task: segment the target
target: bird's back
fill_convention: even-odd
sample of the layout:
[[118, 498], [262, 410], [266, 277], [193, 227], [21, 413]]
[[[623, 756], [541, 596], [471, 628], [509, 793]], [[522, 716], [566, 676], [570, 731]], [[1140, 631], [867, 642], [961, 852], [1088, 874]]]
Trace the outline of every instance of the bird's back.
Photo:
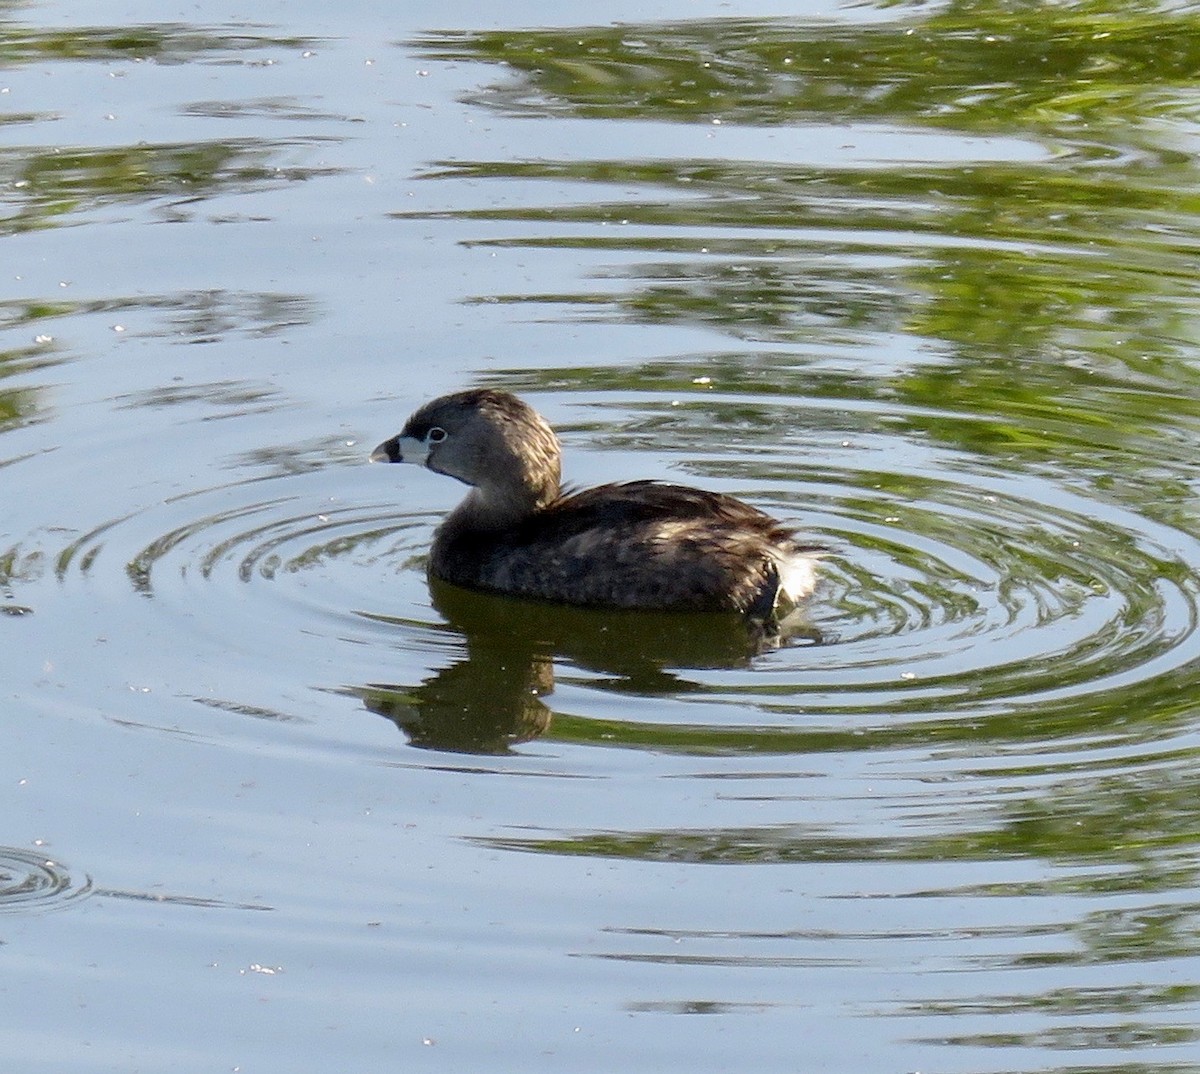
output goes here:
[[816, 549], [797, 544], [792, 531], [762, 512], [730, 496], [648, 480], [602, 486], [562, 496], [511, 529], [481, 532], [453, 525], [450, 519], [435, 539], [431, 561], [431, 573], [456, 584], [545, 600], [604, 607], [729, 611], [767, 618], [781, 597], [795, 603], [812, 589], [812, 562]]

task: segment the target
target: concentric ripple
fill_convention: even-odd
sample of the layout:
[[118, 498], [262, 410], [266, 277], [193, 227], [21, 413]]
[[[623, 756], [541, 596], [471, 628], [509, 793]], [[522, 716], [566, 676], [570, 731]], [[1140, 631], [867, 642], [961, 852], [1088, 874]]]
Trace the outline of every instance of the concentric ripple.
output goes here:
[[56, 909], [64, 903], [91, 894], [93, 884], [88, 876], [76, 881], [62, 864], [39, 854], [13, 847], [0, 846], [0, 913], [19, 913]]
[[[829, 545], [820, 587], [794, 645], [767, 652], [744, 672], [731, 667], [668, 676], [655, 688], [738, 702], [716, 710], [714, 721], [793, 721], [798, 717], [877, 727], [889, 720], [986, 718], [1022, 711], [1070, 711], [1074, 720], [1119, 694], [1133, 710], [1152, 692], [1168, 691], [1200, 657], [1200, 541], [1122, 502], [1089, 493], [1073, 474], [1071, 483], [1049, 470], [1007, 473], [989, 459], [912, 434], [924, 415], [905, 412], [906, 430], [891, 431], [900, 411], [755, 399], [754, 406], [770, 417], [725, 456], [713, 453], [710, 416], [700, 409], [654, 426], [658, 444], [679, 454], [678, 479], [732, 490], [803, 527], [806, 536]], [[63, 584], [78, 578], [131, 592], [211, 627], [204, 632], [234, 646], [269, 638], [280, 658], [306, 659], [279, 639], [304, 637], [333, 671], [326, 685], [423, 682], [433, 670], [431, 656], [461, 658], [464, 645], [448, 651], [441, 618], [431, 605], [421, 567], [440, 511], [378, 503], [379, 486], [350, 467], [236, 484], [190, 493], [98, 526], [46, 558]], [[641, 660], [655, 639], [617, 630], [590, 644], [585, 656], [560, 638], [562, 663], [618, 674], [630, 661], [606, 660], [605, 646], [635, 645]], [[405, 470], [402, 486], [445, 506], [446, 492], [431, 475]], [[608, 471], [636, 473], [644, 456], [616, 451]], [[279, 663], [278, 675], [307, 677], [309, 665]], [[620, 430], [634, 404], [626, 403], [611, 427]], [[567, 436], [567, 472], [580, 445]]]
[[721, 403], [695, 405], [696, 414], [674, 417], [687, 469], [704, 478], [733, 475], [758, 503], [830, 546], [820, 587], [808, 610], [809, 625], [821, 644], [769, 653], [749, 677], [739, 678], [729, 694], [753, 701], [748, 718], [760, 723], [764, 714], [879, 726], [891, 718], [963, 720], [1023, 712], [1042, 720], [1069, 714], [1080, 727], [1089, 710], [1125, 703], [1135, 715], [1153, 693], [1176, 691], [1200, 659], [1200, 544], [1194, 536], [1157, 520], [1138, 501], [1145, 494], [1131, 488], [1123, 498], [1096, 493], [1081, 480], [1085, 467], [1014, 466], [929, 437], [923, 430], [951, 418], [986, 437], [988, 419], [877, 404], [854, 408], [810, 401], [801, 406], [763, 406], [762, 429], [750, 428], [737, 452], [694, 461], [698, 445], [711, 444], [709, 407], [719, 414]]
[[105, 523], [73, 541], [56, 556], [55, 569], [60, 581], [76, 573], [90, 579], [111, 571], [116, 561], [136, 594], [166, 600], [181, 588], [227, 581], [243, 583], [281, 582], [292, 577], [301, 585], [317, 576], [332, 587], [316, 598], [330, 610], [347, 611], [351, 607], [339, 604], [338, 584], [344, 583], [347, 598], [357, 589], [361, 597], [374, 589], [380, 567], [394, 572], [422, 550], [414, 530], [427, 527], [426, 519], [405, 517], [386, 507], [336, 504], [301, 492], [264, 499], [253, 498], [261, 484], [248, 483], [182, 496], [157, 507]]
[[[921, 500], [898, 504], [890, 496], [863, 497], [829, 526], [846, 550], [829, 562], [819, 624], [831, 648], [811, 656], [806, 685], [839, 694], [826, 704], [860, 710], [881, 703], [876, 691], [887, 691], [890, 711], [925, 710], [950, 705], [997, 711], [1016, 702], [1048, 701], [1121, 688], [1169, 673], [1198, 658], [1196, 568], [1200, 551], [1193, 539], [1112, 505], [1102, 505], [1035, 480], [1009, 481], [992, 477], [986, 492], [942, 482], [928, 482]], [[1053, 504], [1029, 496], [1039, 490], [1055, 497]]]

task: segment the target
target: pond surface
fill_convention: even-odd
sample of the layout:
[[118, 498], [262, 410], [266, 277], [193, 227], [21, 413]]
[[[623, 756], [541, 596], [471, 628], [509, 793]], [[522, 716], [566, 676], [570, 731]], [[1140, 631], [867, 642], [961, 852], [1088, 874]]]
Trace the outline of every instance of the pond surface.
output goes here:
[[[1200, 15], [1193, 6], [1130, 2], [880, 4], [600, 3], [586, 13], [533, 0], [481, 15], [472, 4], [171, 3], [0, 3], [0, 655], [4, 756], [0, 771], [0, 1051], [7, 1069], [33, 1072], [410, 1070], [1160, 1072], [1200, 1070], [1200, 295]], [[462, 489], [418, 469], [366, 466], [366, 455], [428, 397], [469, 384], [518, 390], [559, 428], [572, 483], [652, 476], [735, 492], [831, 548], [804, 622], [778, 646], [761, 646], [720, 619], [587, 614], [429, 588], [423, 568], [432, 530]]]

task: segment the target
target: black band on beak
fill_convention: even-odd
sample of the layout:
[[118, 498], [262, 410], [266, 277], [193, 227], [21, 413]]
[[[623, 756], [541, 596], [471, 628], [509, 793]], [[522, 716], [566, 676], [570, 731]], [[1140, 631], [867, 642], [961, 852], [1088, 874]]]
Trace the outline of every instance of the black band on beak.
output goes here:
[[385, 462], [398, 463], [403, 461], [399, 445], [399, 436], [396, 436], [379, 445], [370, 455], [370, 462]]

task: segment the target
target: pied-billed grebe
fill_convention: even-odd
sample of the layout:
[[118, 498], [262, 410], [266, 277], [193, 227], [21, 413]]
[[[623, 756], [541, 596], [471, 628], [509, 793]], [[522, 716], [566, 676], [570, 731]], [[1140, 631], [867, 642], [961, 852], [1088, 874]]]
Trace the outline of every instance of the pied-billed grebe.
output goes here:
[[759, 619], [769, 619], [780, 605], [793, 605], [812, 591], [818, 548], [798, 543], [792, 531], [762, 512], [731, 496], [648, 480], [608, 484], [579, 492], [564, 492], [560, 485], [560, 443], [547, 422], [525, 402], [502, 390], [474, 389], [443, 396], [416, 410], [399, 433], [372, 452], [371, 461], [410, 462], [456, 478], [473, 488], [464, 501], [448, 516], [435, 534], [429, 569], [434, 576], [460, 586], [561, 603], [610, 608], [736, 612]]

